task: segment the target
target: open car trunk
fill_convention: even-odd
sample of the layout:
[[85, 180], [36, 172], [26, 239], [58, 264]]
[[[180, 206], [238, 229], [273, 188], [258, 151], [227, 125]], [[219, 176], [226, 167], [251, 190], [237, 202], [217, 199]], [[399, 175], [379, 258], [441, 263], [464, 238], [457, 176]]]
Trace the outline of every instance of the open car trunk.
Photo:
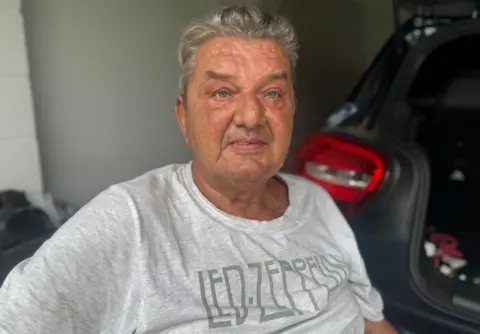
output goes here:
[[475, 312], [480, 312], [480, 221], [478, 208], [480, 204], [480, 34], [462, 37], [441, 46], [426, 58], [410, 89], [408, 100], [411, 107], [415, 126], [412, 130], [413, 137], [425, 150], [430, 161], [431, 179], [430, 195], [426, 218], [423, 228], [422, 248], [419, 272], [440, 301], [447, 299], [456, 306]]

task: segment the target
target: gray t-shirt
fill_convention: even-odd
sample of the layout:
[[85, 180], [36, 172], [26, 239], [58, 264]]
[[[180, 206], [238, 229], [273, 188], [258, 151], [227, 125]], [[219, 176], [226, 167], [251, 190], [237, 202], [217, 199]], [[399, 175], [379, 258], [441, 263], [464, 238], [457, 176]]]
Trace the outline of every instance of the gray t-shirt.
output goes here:
[[148, 173], [134, 180], [110, 187], [85, 206], [29, 259], [22, 262], [11, 272], [0, 291], [0, 333], [129, 333], [196, 333], [209, 332], [232, 333], [364, 333], [364, 318], [375, 321], [383, 319], [383, 302], [379, 294], [371, 285], [353, 233], [330, 197], [323, 189], [300, 178], [284, 174], [278, 175], [288, 184], [290, 205], [283, 216], [271, 221], [253, 221], [229, 215], [219, 210], [204, 197], [194, 183], [190, 164], [172, 165]]

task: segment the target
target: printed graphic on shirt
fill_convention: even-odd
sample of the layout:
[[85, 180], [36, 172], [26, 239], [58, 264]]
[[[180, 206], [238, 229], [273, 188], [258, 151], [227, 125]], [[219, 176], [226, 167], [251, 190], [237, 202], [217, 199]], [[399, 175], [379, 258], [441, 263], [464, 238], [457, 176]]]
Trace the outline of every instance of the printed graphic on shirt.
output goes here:
[[199, 271], [198, 276], [202, 300], [209, 320], [209, 328], [222, 328], [242, 325], [248, 319], [249, 323], [256, 322], [260, 324], [277, 319], [312, 313], [320, 312], [327, 307], [329, 294], [333, 290], [344, 284], [348, 281], [350, 270], [347, 263], [332, 255], [324, 256], [316, 255], [307, 257], [288, 260], [272, 260], [255, 263], [250, 263], [245, 267], [234, 265], [221, 268]]

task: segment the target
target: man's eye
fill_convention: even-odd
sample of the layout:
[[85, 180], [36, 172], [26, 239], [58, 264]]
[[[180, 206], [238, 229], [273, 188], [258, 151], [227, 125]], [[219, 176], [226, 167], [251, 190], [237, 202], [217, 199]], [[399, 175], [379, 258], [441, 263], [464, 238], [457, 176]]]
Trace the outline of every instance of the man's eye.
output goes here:
[[266, 95], [267, 98], [273, 99], [277, 99], [281, 97], [280, 93], [276, 91], [269, 91]]
[[214, 92], [213, 96], [215, 97], [222, 98], [226, 98], [230, 96], [230, 95], [229, 91], [222, 89], [224, 90], [219, 90], [215, 92]]

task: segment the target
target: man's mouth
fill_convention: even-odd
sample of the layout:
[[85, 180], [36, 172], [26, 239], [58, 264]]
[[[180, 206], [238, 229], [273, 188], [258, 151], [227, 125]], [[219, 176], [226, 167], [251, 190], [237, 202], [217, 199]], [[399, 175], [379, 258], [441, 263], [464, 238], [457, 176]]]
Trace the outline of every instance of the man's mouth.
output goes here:
[[255, 139], [241, 139], [232, 141], [231, 144], [242, 145], [265, 145], [266, 143], [262, 140], [254, 138]]
[[229, 146], [239, 150], [253, 150], [263, 148], [266, 144], [266, 142], [258, 138], [245, 138], [243, 139], [238, 139], [231, 142], [230, 142]]

